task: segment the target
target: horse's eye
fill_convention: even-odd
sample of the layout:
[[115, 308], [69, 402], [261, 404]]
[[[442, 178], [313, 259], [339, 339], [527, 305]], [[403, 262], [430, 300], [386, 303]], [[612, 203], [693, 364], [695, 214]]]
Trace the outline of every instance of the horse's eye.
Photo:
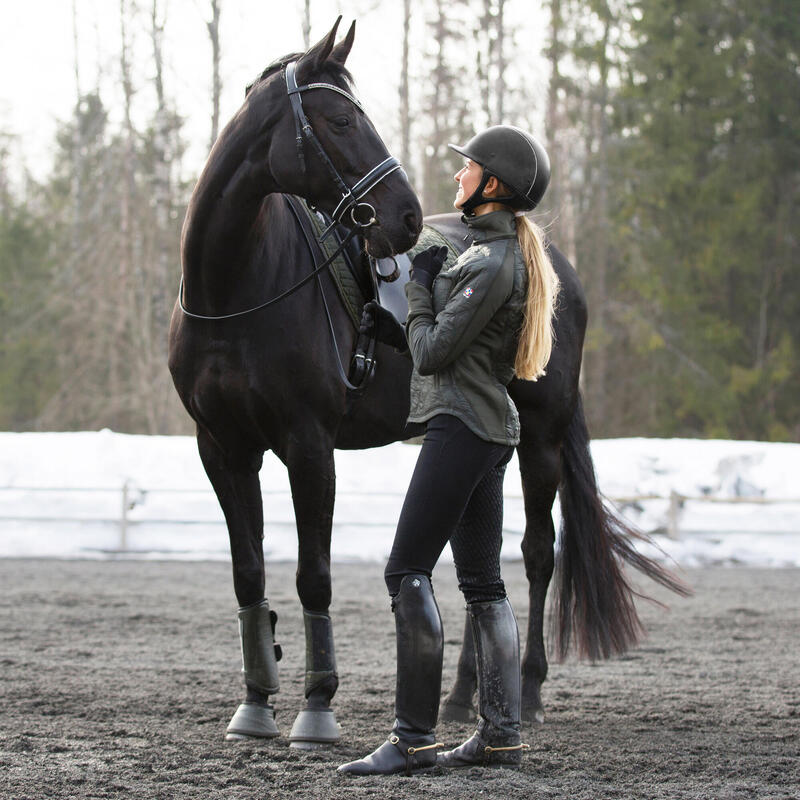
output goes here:
[[341, 116], [339, 117], [333, 118], [332, 122], [335, 127], [339, 129], [343, 129], [347, 128], [350, 124], [350, 120], [345, 116]]

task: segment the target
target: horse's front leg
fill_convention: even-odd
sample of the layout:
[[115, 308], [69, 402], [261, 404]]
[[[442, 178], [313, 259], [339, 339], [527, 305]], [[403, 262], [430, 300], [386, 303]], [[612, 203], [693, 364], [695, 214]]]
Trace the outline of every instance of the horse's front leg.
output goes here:
[[231, 741], [253, 737], [272, 738], [279, 735], [269, 697], [279, 691], [277, 662], [279, 654], [274, 642], [275, 612], [270, 610], [265, 594], [265, 578], [263, 552], [263, 514], [259, 475], [263, 451], [223, 451], [206, 431], [200, 430], [198, 434], [198, 446], [202, 462], [218, 498], [227, 522], [232, 559], [234, 588], [239, 607], [238, 614], [246, 697], [233, 716], [226, 731], [226, 740]]
[[338, 687], [332, 623], [328, 612], [331, 600], [330, 548], [335, 492], [335, 469], [332, 443], [326, 447], [323, 436], [314, 436], [312, 441], [294, 442], [288, 449], [286, 456], [298, 534], [298, 563], [296, 581], [297, 589], [303, 608], [306, 640], [305, 707], [297, 716], [290, 734], [291, 747], [311, 749], [340, 741], [340, 730], [330, 703]]
[[555, 535], [551, 512], [560, 477], [560, 454], [558, 449], [539, 442], [531, 442], [523, 440], [517, 450], [521, 473], [526, 517], [526, 528], [522, 543], [522, 553], [529, 586], [529, 611], [526, 648], [522, 661], [522, 722], [544, 723], [544, 710], [541, 697], [541, 687], [547, 676], [548, 666], [544, 638], [544, 613], [546, 596], [554, 568], [554, 547]]

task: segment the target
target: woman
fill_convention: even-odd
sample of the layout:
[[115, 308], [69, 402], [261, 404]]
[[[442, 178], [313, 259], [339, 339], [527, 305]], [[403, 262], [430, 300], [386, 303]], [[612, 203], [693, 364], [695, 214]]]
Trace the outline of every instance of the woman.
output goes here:
[[[396, 620], [397, 647], [396, 720], [388, 741], [366, 758], [338, 767], [344, 774], [388, 774], [434, 766], [519, 765], [521, 759], [519, 634], [500, 574], [503, 475], [519, 436], [519, 416], [506, 388], [514, 375], [533, 381], [543, 374], [552, 349], [552, 319], [559, 283], [545, 250], [540, 229], [523, 215], [538, 204], [550, 180], [547, 154], [531, 135], [511, 126], [495, 126], [475, 136], [464, 147], [449, 146], [467, 159], [455, 178], [459, 186], [454, 205], [461, 210], [474, 242], [450, 268], [441, 272], [447, 248], [430, 248], [413, 259], [411, 280], [406, 287], [409, 309], [405, 333], [388, 312], [371, 303], [364, 309], [367, 323], [375, 324], [377, 338], [397, 346], [407, 343], [413, 360], [410, 422], [426, 423], [426, 434], [400, 517], [385, 576]], [[470, 614], [478, 666], [480, 719], [476, 733], [457, 749], [437, 755], [435, 732], [441, 689], [443, 639], [441, 621], [429, 578], [446, 542], [450, 541], [458, 578]]]

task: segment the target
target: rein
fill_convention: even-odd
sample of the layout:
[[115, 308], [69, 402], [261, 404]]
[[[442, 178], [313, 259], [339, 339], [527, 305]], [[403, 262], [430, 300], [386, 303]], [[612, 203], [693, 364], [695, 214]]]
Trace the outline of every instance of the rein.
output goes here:
[[[353, 357], [352, 373], [353, 381], [350, 381], [342, 363], [341, 357], [330, 310], [321, 280], [318, 275], [320, 269], [316, 268], [312, 274], [317, 275], [317, 283], [323, 303], [336, 359], [336, 364], [340, 379], [349, 390], [358, 391], [364, 388], [373, 375], [376, 364], [374, 353], [376, 341], [374, 336], [367, 336], [359, 334], [356, 345], [356, 351]], [[296, 207], [297, 199], [287, 194], [286, 199], [302, 233], [313, 260], [316, 265], [321, 240], [317, 240], [313, 232], [308, 231], [308, 221], [302, 211]], [[372, 278], [373, 299], [378, 300], [377, 288], [372, 270], [369, 271]], [[347, 236], [341, 247], [352, 237]], [[312, 242], [316, 243], [316, 249]]]
[[354, 236], [367, 226], [358, 223], [350, 229], [339, 246], [330, 257], [294, 285], [277, 296], [261, 304], [248, 309], [223, 315], [203, 315], [188, 311], [184, 304], [183, 299], [184, 280], [182, 275], [179, 286], [178, 302], [181, 310], [188, 317], [201, 320], [216, 321], [242, 316], [268, 307], [286, 298], [305, 285], [326, 268], [339, 256]]

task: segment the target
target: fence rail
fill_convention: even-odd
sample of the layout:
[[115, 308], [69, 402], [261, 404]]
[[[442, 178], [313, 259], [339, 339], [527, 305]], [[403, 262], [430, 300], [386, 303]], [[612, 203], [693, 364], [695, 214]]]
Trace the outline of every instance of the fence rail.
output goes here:
[[[128, 551], [129, 528], [140, 524], [157, 525], [203, 525], [224, 524], [224, 519], [163, 518], [131, 519], [130, 512], [136, 507], [145, 503], [148, 495], [162, 494], [214, 496], [211, 488], [171, 488], [143, 489], [128, 479], [119, 487], [54, 487], [9, 485], [0, 487], [0, 492], [67, 494], [75, 493], [94, 494], [119, 494], [118, 515], [111, 517], [92, 517], [61, 514], [51, 516], [22, 514], [0, 514], [0, 521], [39, 522], [73, 522], [115, 524], [119, 526], [119, 551]], [[694, 502], [731, 505], [735, 504], [752, 505], [800, 505], [800, 497], [790, 498], [769, 498], [761, 496], [733, 497], [720, 497], [705, 495], [688, 495], [673, 491], [668, 495], [648, 494], [608, 497], [604, 498], [624, 511], [624, 506], [647, 501], [669, 501], [665, 534], [672, 539], [680, 539], [680, 513], [686, 502]], [[337, 496], [393, 497], [400, 498], [404, 496], [404, 492], [390, 491], [357, 491], [339, 490]], [[261, 490], [262, 497], [279, 496], [290, 497], [289, 489], [279, 490]], [[345, 523], [362, 527], [383, 527], [385, 523], [365, 521]], [[276, 525], [294, 524], [286, 521], [265, 519], [265, 523]], [[508, 499], [522, 500], [522, 494], [505, 494]]]

